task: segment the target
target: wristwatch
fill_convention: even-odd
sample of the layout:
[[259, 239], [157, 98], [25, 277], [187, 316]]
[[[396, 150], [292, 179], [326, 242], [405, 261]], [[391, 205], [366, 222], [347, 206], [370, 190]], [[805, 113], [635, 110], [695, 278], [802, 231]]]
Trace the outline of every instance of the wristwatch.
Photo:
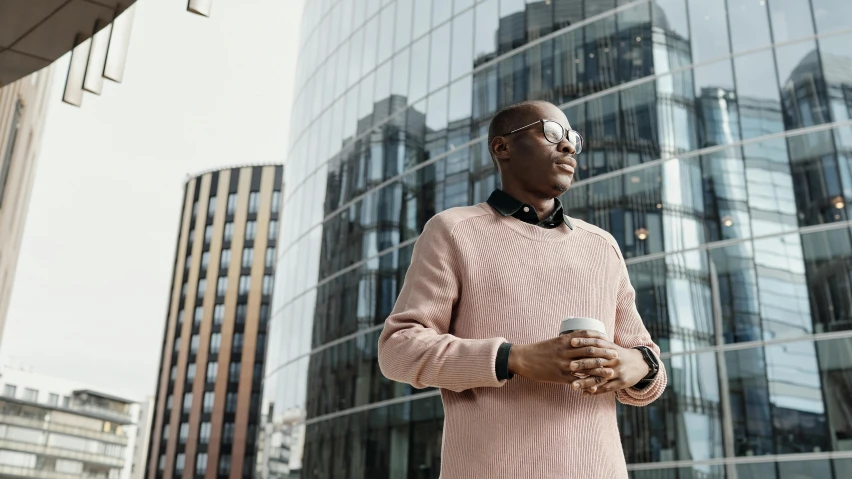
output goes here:
[[634, 348], [640, 351], [649, 368], [649, 373], [632, 388], [636, 390], [642, 390], [648, 387], [652, 383], [659, 371], [659, 362], [656, 356], [650, 348], [646, 346], [638, 346]]

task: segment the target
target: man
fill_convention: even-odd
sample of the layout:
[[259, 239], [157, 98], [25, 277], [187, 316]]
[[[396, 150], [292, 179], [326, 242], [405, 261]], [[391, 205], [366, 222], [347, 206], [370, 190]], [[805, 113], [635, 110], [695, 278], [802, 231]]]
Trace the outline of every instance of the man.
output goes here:
[[[627, 405], [645, 406], [660, 397], [666, 385], [666, 373], [659, 359], [659, 348], [653, 343], [635, 307], [635, 296], [620, 249], [610, 233], [565, 215], [558, 198], [572, 183], [582, 141], [560, 109], [547, 102], [524, 102], [499, 111], [489, 127], [489, 148], [503, 184], [484, 204], [447, 210], [431, 218], [417, 241], [402, 290], [380, 337], [378, 354], [381, 370], [388, 378], [418, 387], [440, 387], [445, 411], [441, 478], [446, 479], [469, 478], [628, 478], [616, 420], [616, 398]], [[607, 334], [582, 330], [558, 337], [559, 322], [566, 317], [589, 317], [603, 321]]]

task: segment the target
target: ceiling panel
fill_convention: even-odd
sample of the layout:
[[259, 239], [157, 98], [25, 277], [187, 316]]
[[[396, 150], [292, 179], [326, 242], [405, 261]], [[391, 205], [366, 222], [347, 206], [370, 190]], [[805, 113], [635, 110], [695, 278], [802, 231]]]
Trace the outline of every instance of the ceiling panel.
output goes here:
[[0, 51], [0, 87], [4, 86], [45, 67], [49, 65], [51, 62], [29, 56], [10, 50]]
[[59, 7], [72, 0], [0, 0], [0, 47], [7, 47], [16, 40], [52, 13]]
[[14, 49], [31, 55], [53, 60], [58, 58], [73, 48], [76, 35], [80, 33], [89, 38], [94, 32], [94, 27], [97, 20], [103, 20], [102, 27], [113, 21], [114, 13], [112, 9], [83, 0], [72, 0], [21, 40], [14, 45]]

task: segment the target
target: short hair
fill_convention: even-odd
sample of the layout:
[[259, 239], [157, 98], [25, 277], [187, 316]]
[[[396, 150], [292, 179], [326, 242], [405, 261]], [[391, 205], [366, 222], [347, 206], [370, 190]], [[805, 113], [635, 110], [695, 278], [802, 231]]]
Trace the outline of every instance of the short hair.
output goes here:
[[498, 163], [491, 150], [491, 143], [495, 137], [504, 135], [513, 129], [520, 127], [524, 125], [517, 125], [517, 120], [520, 115], [528, 110], [530, 107], [549, 103], [548, 102], [539, 100], [530, 100], [513, 104], [505, 107], [498, 111], [492, 119], [489, 126], [488, 133], [488, 150], [494, 164], [495, 168], [498, 168]]

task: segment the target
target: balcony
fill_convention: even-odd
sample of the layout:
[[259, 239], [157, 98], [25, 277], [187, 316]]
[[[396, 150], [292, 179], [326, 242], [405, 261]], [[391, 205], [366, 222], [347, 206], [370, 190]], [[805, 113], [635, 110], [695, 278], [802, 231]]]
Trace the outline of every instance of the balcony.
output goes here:
[[80, 476], [76, 474], [63, 473], [39, 469], [18, 467], [4, 465], [0, 465], [0, 477], [38, 478], [39, 479], [80, 479]]
[[4, 449], [34, 454], [44, 455], [58, 458], [75, 460], [87, 463], [93, 463], [103, 465], [114, 468], [123, 468], [125, 459], [112, 457], [100, 454], [91, 453], [59, 448], [37, 444], [33, 444], [0, 439], [0, 449]]
[[126, 436], [61, 424], [24, 417], [16, 416], [5, 414], [0, 414], [0, 424], [7, 424], [60, 433], [97, 440], [104, 442], [123, 446], [127, 446], [128, 440]]

